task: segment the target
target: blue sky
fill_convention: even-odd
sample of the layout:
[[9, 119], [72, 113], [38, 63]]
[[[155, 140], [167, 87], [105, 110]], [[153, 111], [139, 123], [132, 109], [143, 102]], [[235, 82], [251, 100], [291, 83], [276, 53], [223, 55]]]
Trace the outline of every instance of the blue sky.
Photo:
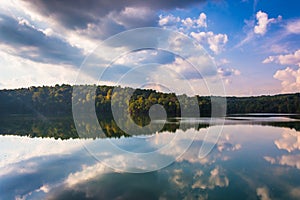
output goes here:
[[[0, 3], [0, 88], [16, 88], [43, 85], [52, 85], [65, 83], [74, 84], [80, 67], [89, 54], [93, 52], [98, 44], [117, 33], [135, 28], [148, 27], [157, 27], [183, 33], [204, 47], [215, 63], [215, 74], [224, 84], [226, 95], [254, 95], [284, 93], [300, 92], [300, 18], [299, 9], [300, 5], [299, 1], [265, 0], [240, 0], [224, 1], [220, 0], [208, 1], [201, 0], [173, 1], [163, 1], [155, 0], [150, 2], [134, 0], [121, 2], [114, 0], [108, 1], [100, 0], [82, 1], [34, 0], [30, 1], [22, 0], [13, 0]], [[116, 76], [122, 76], [126, 72], [128, 65], [142, 65], [156, 61], [166, 68], [183, 74], [194, 86], [196, 93], [205, 94], [201, 90], [200, 83], [179, 57], [173, 56], [167, 51], [147, 51], [135, 52], [116, 61], [115, 66], [105, 76], [102, 83], [115, 85]], [[173, 81], [174, 87], [180, 87], [177, 81]], [[157, 70], [148, 69], [147, 73], [152, 71], [160, 74]], [[88, 73], [85, 79], [89, 79]]]

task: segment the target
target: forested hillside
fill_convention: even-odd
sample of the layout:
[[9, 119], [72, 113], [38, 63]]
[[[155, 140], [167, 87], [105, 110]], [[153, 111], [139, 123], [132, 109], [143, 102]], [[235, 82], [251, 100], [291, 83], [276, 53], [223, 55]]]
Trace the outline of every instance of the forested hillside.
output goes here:
[[[0, 115], [17, 114], [34, 114], [48, 116], [53, 116], [72, 115], [72, 86], [68, 85], [57, 85], [53, 87], [46, 86], [42, 87], [32, 87], [23, 89], [7, 90], [0, 90]], [[300, 113], [300, 93], [294, 94], [283, 94], [271, 96], [245, 97], [227, 97], [227, 114], [242, 113]], [[180, 106], [188, 106], [192, 98], [182, 95], [179, 97], [183, 97], [184, 101], [183, 105], [180, 104], [175, 94], [169, 93], [162, 93], [151, 90], [144, 90], [140, 89], [134, 90], [130, 88], [119, 88], [119, 93], [117, 96], [121, 99], [116, 101], [120, 107], [125, 106], [122, 100], [122, 93], [126, 94], [126, 90], [132, 90], [133, 94], [130, 100], [129, 108], [128, 108], [132, 116], [140, 116], [147, 115], [150, 107], [154, 104], [161, 104], [166, 110], [169, 117], [180, 116]], [[95, 100], [91, 94], [87, 94], [85, 97], [80, 99], [81, 103], [83, 104], [90, 101], [95, 101], [96, 111], [111, 117], [111, 100], [114, 88], [111, 86], [98, 86], [96, 91]], [[201, 97], [197, 96], [200, 110], [201, 116], [210, 116], [211, 106], [210, 97]]]

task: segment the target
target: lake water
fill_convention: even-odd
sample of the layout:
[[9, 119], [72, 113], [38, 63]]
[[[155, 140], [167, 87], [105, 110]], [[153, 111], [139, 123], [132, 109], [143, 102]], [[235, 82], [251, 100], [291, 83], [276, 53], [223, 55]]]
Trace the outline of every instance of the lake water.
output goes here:
[[[300, 123], [297, 116], [289, 115], [252, 115], [229, 116], [225, 121], [215, 118], [213, 126], [208, 126], [209, 122], [208, 118], [190, 119], [181, 119], [180, 123], [188, 125], [180, 127], [176, 126], [178, 120], [169, 121], [169, 126], [162, 131], [147, 135], [135, 135], [131, 137], [120, 136], [108, 138], [88, 138], [82, 139], [73, 137], [74, 127], [70, 121], [60, 119], [38, 122], [28, 118], [20, 120], [19, 118], [1, 120], [0, 129], [3, 133], [0, 137], [0, 199], [148, 199], [260, 199], [264, 200], [273, 199], [300, 199]], [[199, 152], [206, 139], [208, 131], [212, 134], [221, 130], [220, 137], [208, 155], [199, 158]], [[167, 151], [159, 151], [160, 157], [156, 159], [134, 159], [131, 155], [151, 153], [163, 148], [172, 142], [172, 148]], [[61, 136], [61, 131], [71, 131], [70, 137], [61, 137], [65, 140], [52, 138]], [[123, 153], [112, 151], [112, 147], [121, 148]], [[47, 132], [47, 137], [40, 137]], [[151, 172], [139, 173], [144, 170]], [[20, 125], [21, 120], [25, 125]], [[153, 171], [156, 167], [160, 169]]]

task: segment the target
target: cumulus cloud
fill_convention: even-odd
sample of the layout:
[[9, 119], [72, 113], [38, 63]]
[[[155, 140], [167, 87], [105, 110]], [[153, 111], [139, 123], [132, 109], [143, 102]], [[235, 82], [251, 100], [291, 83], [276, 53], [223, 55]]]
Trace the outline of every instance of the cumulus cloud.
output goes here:
[[296, 130], [292, 129], [285, 129], [282, 135], [282, 138], [279, 139], [274, 142], [278, 149], [283, 149], [289, 152], [295, 151], [296, 150], [300, 150], [300, 136]]
[[221, 52], [223, 50], [224, 46], [228, 41], [228, 36], [225, 34], [215, 34], [211, 31], [207, 32], [201, 32], [195, 33], [197, 32], [191, 32], [191, 34], [189, 34], [199, 42], [203, 44], [207, 43], [212, 51], [217, 54]]
[[[229, 179], [228, 178], [224, 173], [218, 165], [217, 167], [210, 171], [210, 175], [208, 178], [208, 180], [203, 179], [198, 179], [192, 186], [193, 189], [197, 188], [204, 189], [213, 189], [216, 187], [228, 187], [229, 183]], [[201, 172], [200, 175], [202, 175]]]
[[283, 18], [280, 16], [279, 15], [277, 19], [273, 18], [268, 18], [268, 14], [264, 12], [260, 11], [259, 10], [256, 14], [257, 23], [254, 27], [254, 33], [261, 35], [264, 35], [267, 31], [267, 27], [270, 23], [274, 23], [281, 20]]
[[264, 64], [269, 63], [275, 63], [283, 65], [296, 65], [300, 67], [300, 49], [294, 52], [294, 53], [282, 55], [272, 56], [270, 56], [263, 61]]
[[224, 172], [222, 172], [221, 173], [220, 168], [217, 167], [210, 172], [211, 176], [210, 175], [209, 182], [212, 184], [210, 185], [214, 185], [220, 187], [227, 187], [229, 184], [229, 180], [224, 174]]
[[294, 167], [298, 169], [300, 169], [300, 155], [298, 154], [292, 154], [290, 155], [283, 155], [276, 158], [269, 157], [265, 157], [265, 160], [271, 163], [272, 164], [277, 164], [285, 166]]
[[173, 16], [175, 15], [170, 14], [165, 16], [161, 15], [159, 16], [159, 20], [158, 24], [161, 26], [172, 26], [179, 22], [180, 22], [180, 18], [178, 17]]
[[206, 18], [206, 17], [205, 13], [201, 13], [198, 18], [196, 22], [199, 27], [207, 27]]
[[[225, 134], [224, 137], [220, 137], [218, 143], [217, 141], [216, 148], [217, 148], [219, 152], [230, 151], [236, 151], [241, 149], [242, 147], [243, 146], [239, 143], [234, 144], [232, 143], [232, 139], [230, 135], [229, 134]], [[226, 159], [228, 159], [227, 157]]]
[[293, 69], [289, 67], [285, 68], [287, 69], [281, 70], [277, 70], [273, 77], [281, 81], [282, 91], [283, 92], [293, 92], [300, 91], [300, 69], [296, 70]]
[[[278, 139], [274, 142], [277, 148], [283, 150], [285, 150], [290, 153], [299, 151], [300, 149], [300, 137], [299, 132], [298, 132], [294, 129], [284, 129], [283, 134], [282, 132], [282, 137]], [[300, 169], [300, 154], [290, 154], [286, 155], [282, 155], [275, 158], [269, 156], [265, 156], [264, 159], [272, 164], [276, 164], [284, 165], [297, 168]]]
[[285, 155], [281, 156], [278, 160], [278, 163], [282, 165], [288, 165], [286, 166], [297, 167], [295, 168], [300, 169], [300, 156], [299, 154], [297, 155]]
[[[282, 92], [292, 92], [299, 91], [300, 89], [300, 69], [293, 69], [292, 67], [288, 67], [282, 70], [277, 70], [273, 77], [281, 81], [282, 88]], [[295, 65], [300, 67], [300, 49], [290, 54], [279, 55], [275, 56], [270, 56], [264, 60], [261, 62], [265, 64], [270, 63], [274, 63], [282, 65]]]
[[189, 17], [188, 18], [181, 20], [182, 24], [187, 27], [192, 27], [194, 23], [192, 19]]
[[200, 13], [200, 14], [197, 19], [192, 19], [189, 17], [181, 20], [182, 24], [187, 27], [190, 28], [194, 28], [207, 27], [206, 18], [207, 18], [205, 13]]
[[101, 163], [97, 163], [97, 164], [90, 166], [83, 166], [81, 171], [73, 172], [75, 173], [70, 173], [63, 183], [65, 183], [67, 187], [71, 187], [80, 183], [85, 182], [105, 173], [113, 171], [108, 169], [105, 165]]
[[207, 23], [206, 21], [207, 17], [205, 13], [200, 13], [198, 17], [199, 18], [193, 18], [189, 17], [185, 18], [181, 18], [177, 16], [170, 14], [164, 16], [162, 15], [159, 16], [159, 20], [158, 24], [163, 27], [169, 27], [167, 28], [173, 27], [178, 30], [182, 32], [186, 32], [185, 31], [190, 29], [205, 28], [207, 27]]

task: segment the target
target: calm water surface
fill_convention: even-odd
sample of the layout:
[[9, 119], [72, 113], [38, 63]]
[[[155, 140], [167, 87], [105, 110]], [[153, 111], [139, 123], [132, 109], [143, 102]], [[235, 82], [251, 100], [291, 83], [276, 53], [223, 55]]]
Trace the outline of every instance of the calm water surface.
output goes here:
[[[297, 117], [289, 116], [262, 116], [253, 115], [249, 116], [232, 116], [226, 119], [220, 138], [210, 153], [202, 159], [198, 158], [198, 154], [207, 130], [216, 131], [221, 127], [217, 123], [212, 127], [191, 128], [166, 130], [152, 135], [114, 138], [82, 139], [76, 138], [60, 139], [40, 137], [24, 136], [27, 131], [33, 131], [32, 126], [14, 135], [17, 130], [0, 127], [3, 132], [8, 134], [0, 136], [0, 199], [140, 199], [289, 199], [300, 199], [300, 140], [299, 123]], [[169, 166], [156, 171], [145, 173], [127, 173], [115, 170], [98, 161], [87, 151], [86, 147], [94, 148], [105, 163], [111, 163], [116, 166], [128, 163], [127, 156], [111, 154], [107, 146], [108, 141], [129, 152], [149, 152], [162, 147], [175, 136], [179, 138], [176, 148], [164, 155], [166, 159], [176, 156], [178, 152], [184, 151], [181, 141], [196, 133], [193, 143], [187, 151]], [[201, 118], [199, 119], [182, 119], [186, 124], [207, 124], [207, 119]], [[142, 167], [153, 163], [142, 161], [136, 165]], [[40, 132], [49, 131], [45, 126]], [[40, 127], [34, 124], [35, 128]]]

